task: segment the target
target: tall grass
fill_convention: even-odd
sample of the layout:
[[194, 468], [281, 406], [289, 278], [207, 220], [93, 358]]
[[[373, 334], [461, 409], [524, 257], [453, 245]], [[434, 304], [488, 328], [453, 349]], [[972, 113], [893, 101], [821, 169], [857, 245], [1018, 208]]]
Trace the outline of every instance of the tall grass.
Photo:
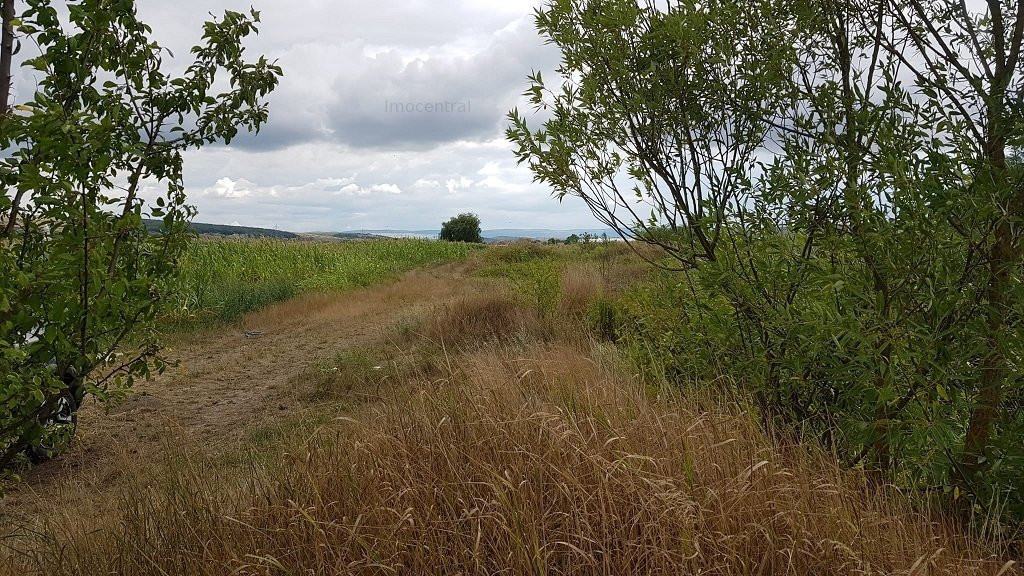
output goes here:
[[415, 268], [459, 260], [475, 248], [471, 245], [414, 239], [396, 239], [367, 242], [333, 243], [270, 239], [220, 240], [198, 239], [191, 247], [181, 263], [181, 274], [173, 312], [167, 319], [170, 324], [191, 325], [234, 321], [246, 313], [306, 292], [342, 290], [366, 286], [383, 281], [398, 273]]
[[765, 435], [751, 415], [723, 413], [711, 403], [669, 395], [651, 398], [611, 348], [583, 342], [518, 346], [493, 345], [452, 357], [443, 377], [418, 378], [414, 372], [379, 403], [286, 441], [281, 453], [243, 474], [218, 476], [200, 458], [182, 457], [162, 478], [126, 490], [120, 502], [123, 518], [63, 518], [43, 531], [48, 536], [7, 567], [12, 573], [67, 574], [324, 575], [387, 574], [826, 575], [842, 574], [1003, 575], [1020, 573], [943, 520], [912, 509], [898, 493], [867, 491], [860, 476], [843, 471], [814, 446], [780, 446]]

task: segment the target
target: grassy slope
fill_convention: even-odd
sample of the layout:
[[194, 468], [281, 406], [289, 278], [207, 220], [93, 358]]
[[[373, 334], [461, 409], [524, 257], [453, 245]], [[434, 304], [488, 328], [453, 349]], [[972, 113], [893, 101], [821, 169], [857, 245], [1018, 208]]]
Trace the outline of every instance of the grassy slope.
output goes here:
[[[193, 232], [203, 235], [207, 234], [229, 236], [235, 236], [257, 238], [298, 239], [299, 235], [295, 233], [273, 229], [215, 224], [193, 222], [189, 225]], [[162, 220], [145, 219], [144, 223], [149, 232], [160, 232], [163, 228]]]
[[[516, 276], [515, 291], [484, 279], [475, 293], [427, 312], [417, 323], [398, 326], [374, 345], [342, 351], [332, 360], [295, 378], [306, 395], [332, 416], [285, 430], [261, 457], [242, 467], [226, 467], [193, 455], [172, 460], [167, 469], [127, 487], [119, 503], [120, 517], [58, 519], [11, 573], [26, 569], [48, 574], [617, 574], [997, 574], [1015, 570], [939, 516], [913, 509], [898, 493], [867, 491], [860, 475], [843, 471], [814, 447], [778, 445], [763, 434], [750, 415], [724, 412], [710, 399], [682, 398], [639, 378], [615, 348], [590, 336], [584, 321], [592, 301], [638, 270], [619, 254], [598, 262], [559, 257], [530, 264], [535, 255], [490, 250], [475, 257], [490, 276]], [[548, 302], [551, 269], [558, 269], [557, 300]]]

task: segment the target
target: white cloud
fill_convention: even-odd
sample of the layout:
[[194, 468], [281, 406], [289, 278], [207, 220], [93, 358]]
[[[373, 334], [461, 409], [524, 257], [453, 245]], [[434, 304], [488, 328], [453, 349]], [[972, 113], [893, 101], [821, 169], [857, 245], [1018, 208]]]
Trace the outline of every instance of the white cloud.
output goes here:
[[381, 192], [386, 193], [393, 194], [397, 195], [402, 193], [401, 189], [397, 186], [393, 184], [378, 184], [371, 187], [370, 192]]
[[203, 195], [211, 195], [216, 197], [232, 199], [237, 198], [243, 198], [252, 194], [248, 188], [252, 185], [244, 180], [236, 181], [226, 177], [218, 179], [214, 186], [203, 191]]
[[474, 181], [461, 175], [458, 179], [453, 178], [446, 181], [446, 187], [449, 194], [455, 194], [459, 191], [468, 188], [474, 184]]

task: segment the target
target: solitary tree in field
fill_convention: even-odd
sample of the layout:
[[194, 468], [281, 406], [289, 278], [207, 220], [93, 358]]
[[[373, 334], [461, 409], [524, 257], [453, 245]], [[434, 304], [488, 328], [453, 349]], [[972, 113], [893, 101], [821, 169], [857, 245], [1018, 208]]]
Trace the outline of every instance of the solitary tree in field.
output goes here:
[[480, 220], [478, 216], [472, 213], [463, 213], [453, 217], [443, 224], [439, 238], [445, 241], [457, 242], [478, 243], [482, 243]]
[[[163, 63], [172, 56], [149, 37], [151, 29], [138, 19], [134, 1], [84, 0], [57, 3], [50, 0], [25, 0], [19, 17], [13, 0], [4, 0], [0, 82], [0, 147], [7, 152], [0, 161], [0, 467], [6, 466], [18, 452], [43, 440], [45, 422], [68, 401], [69, 393], [107, 398], [129, 386], [134, 378], [161, 369], [154, 323], [166, 303], [194, 210], [187, 204], [182, 179], [183, 152], [216, 142], [230, 142], [241, 130], [258, 131], [268, 118], [265, 96], [277, 85], [281, 70], [263, 57], [248, 59], [242, 41], [257, 30], [258, 12], [229, 12], [203, 26], [201, 43], [191, 50], [191, 61], [179, 77], [164, 71]], [[25, 60], [39, 84], [18, 87], [19, 102], [11, 103], [11, 57], [15, 46], [40, 51]], [[161, 219], [162, 231], [148, 234], [143, 218]], [[163, 190], [151, 203], [140, 196], [143, 186]]]

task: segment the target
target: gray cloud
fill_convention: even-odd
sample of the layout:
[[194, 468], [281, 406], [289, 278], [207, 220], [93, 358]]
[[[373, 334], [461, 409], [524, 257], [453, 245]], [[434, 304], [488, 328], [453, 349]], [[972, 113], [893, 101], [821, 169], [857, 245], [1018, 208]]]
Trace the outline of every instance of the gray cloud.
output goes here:
[[535, 67], [550, 60], [549, 55], [538, 49], [540, 39], [523, 18], [496, 34], [477, 52], [469, 55], [421, 57], [406, 61], [397, 50], [362, 59], [360, 70], [355, 75], [339, 77], [335, 84], [336, 100], [328, 107], [329, 125], [338, 141], [358, 147], [427, 146], [459, 139], [484, 140], [491, 138], [503, 128], [506, 114], [523, 90], [526, 75]]
[[[531, 11], [539, 0], [397, 0], [385, 3], [309, 0], [286, 2], [256, 0], [263, 19], [260, 35], [249, 43], [249, 50], [278, 60], [286, 75], [271, 99], [271, 119], [258, 136], [241, 136], [229, 146], [209, 147], [186, 155], [186, 187], [202, 221], [273, 227], [298, 231], [388, 228], [435, 228], [453, 214], [467, 210], [479, 213], [485, 227], [586, 227], [595, 222], [582, 203], [557, 203], [544, 188], [533, 183], [530, 171], [517, 165], [503, 134], [507, 110], [521, 103], [527, 75], [533, 69], [551, 70], [558, 59], [557, 50], [543, 44], [533, 29]], [[139, 0], [140, 15], [154, 27], [154, 36], [177, 55], [186, 56], [209, 12], [248, 9], [251, 0], [179, 0], [175, 1]], [[398, 112], [387, 104], [420, 106], [420, 111]], [[425, 105], [451, 103], [450, 111], [427, 111]], [[171, 66], [184, 66], [182, 58]]]
[[535, 68], [552, 66], [557, 53], [542, 45], [527, 16], [521, 16], [471, 48], [439, 47], [424, 52], [396, 46], [385, 48], [357, 40], [342, 43], [297, 45], [280, 60], [287, 74], [271, 101], [272, 119], [258, 137], [244, 136], [235, 144], [241, 148], [263, 150], [283, 148], [302, 142], [331, 140], [352, 146], [382, 149], [399, 148], [421, 149], [458, 139], [483, 140], [492, 138], [504, 128], [506, 115], [524, 89], [526, 75]]

